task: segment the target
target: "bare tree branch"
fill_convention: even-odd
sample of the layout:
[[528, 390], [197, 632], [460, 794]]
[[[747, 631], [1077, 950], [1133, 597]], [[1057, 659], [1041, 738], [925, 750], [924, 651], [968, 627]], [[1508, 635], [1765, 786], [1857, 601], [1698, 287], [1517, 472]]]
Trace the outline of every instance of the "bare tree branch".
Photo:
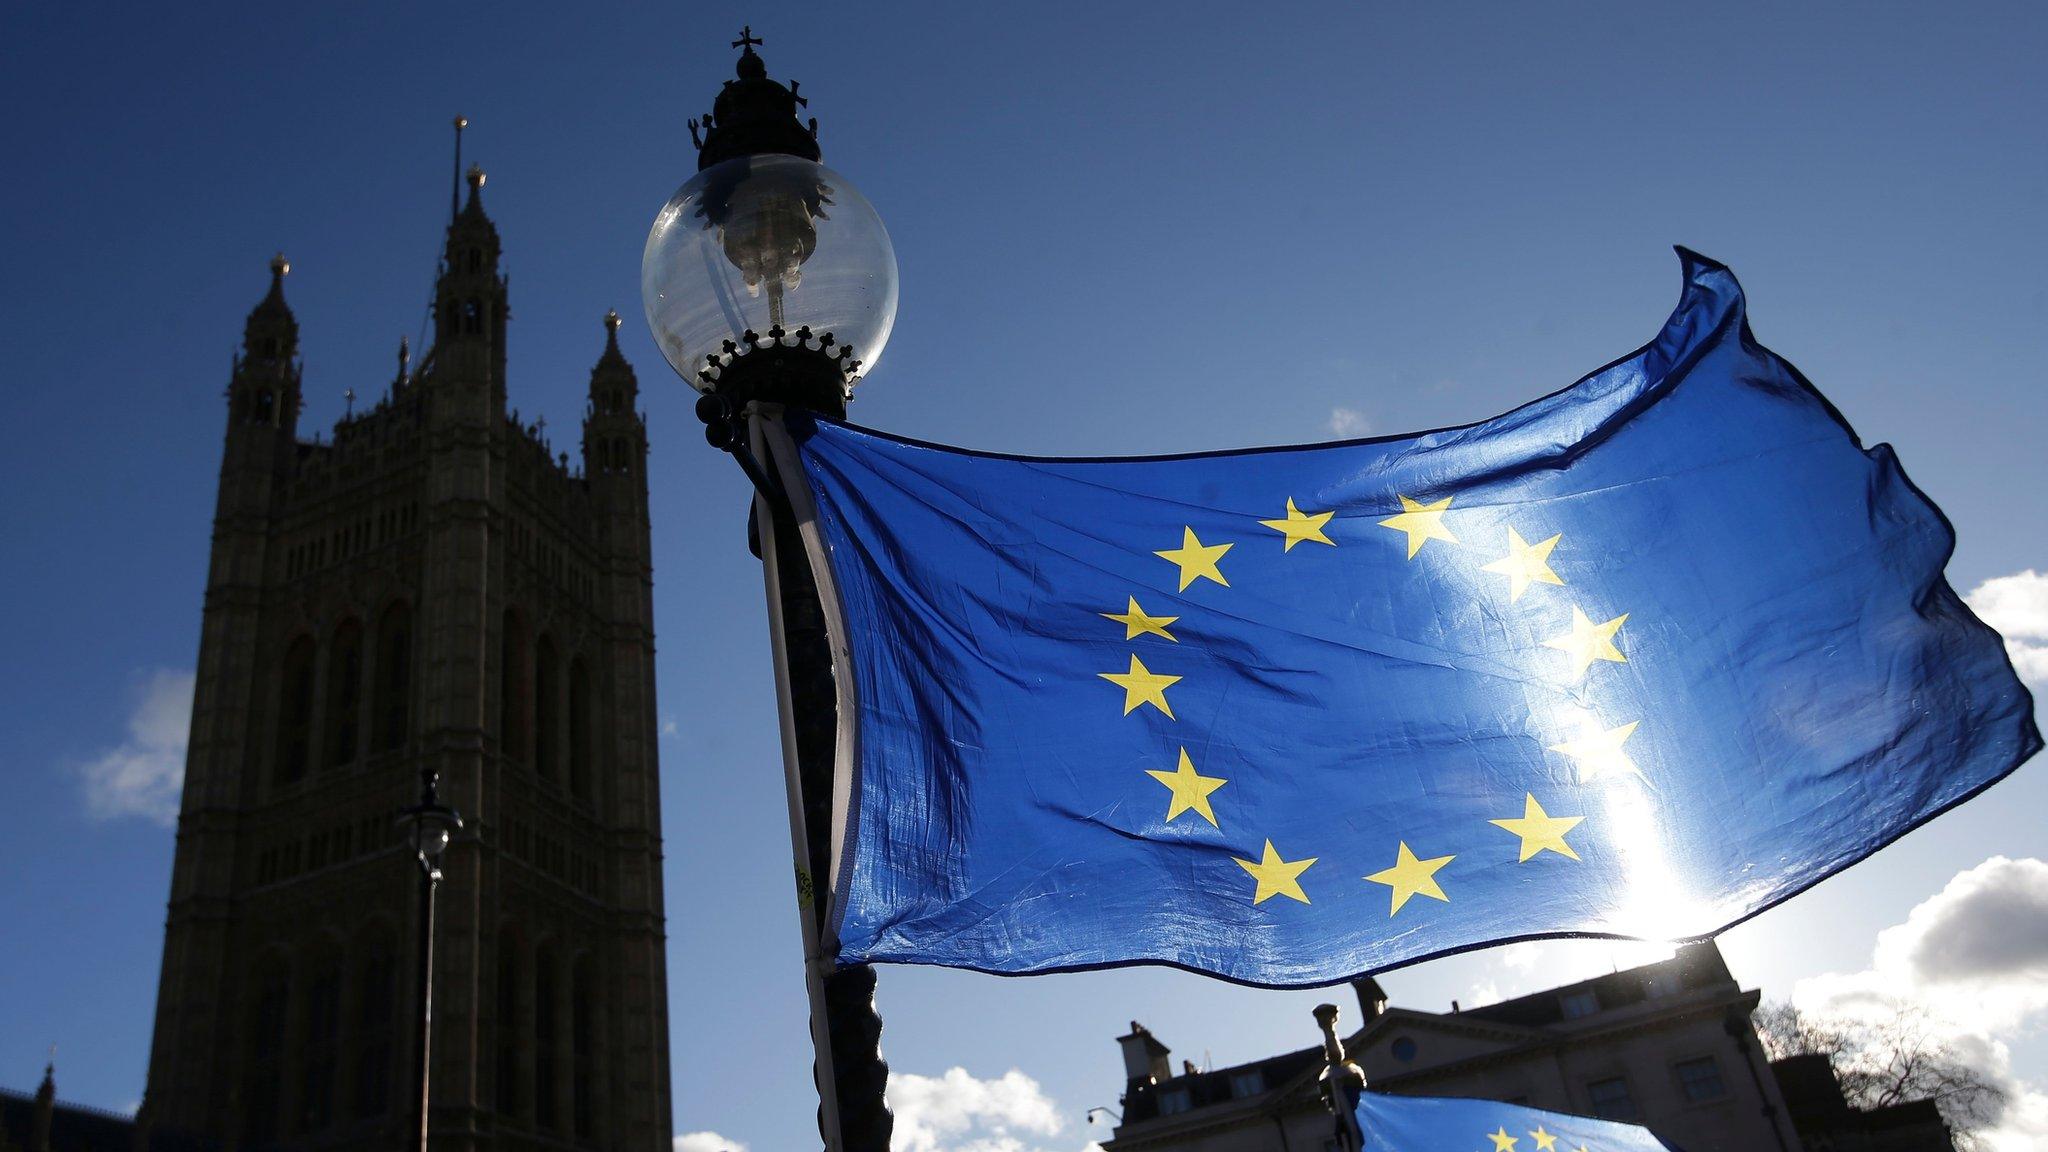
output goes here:
[[1985, 1072], [1968, 1064], [1934, 1029], [1924, 1010], [1903, 1007], [1889, 1018], [1870, 1023], [1841, 1017], [1811, 1018], [1786, 1001], [1760, 1005], [1753, 1020], [1766, 1051], [1773, 1060], [1800, 1055], [1826, 1055], [1849, 1105], [1864, 1111], [1922, 1099], [1934, 1102], [1962, 1148], [1978, 1146], [1977, 1135], [1999, 1122], [2009, 1099], [2007, 1091]]

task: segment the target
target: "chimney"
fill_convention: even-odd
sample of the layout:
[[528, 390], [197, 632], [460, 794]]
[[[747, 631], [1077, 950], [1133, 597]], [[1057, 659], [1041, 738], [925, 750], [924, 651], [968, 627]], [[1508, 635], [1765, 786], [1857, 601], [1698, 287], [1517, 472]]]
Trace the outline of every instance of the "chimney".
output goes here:
[[1369, 1025], [1372, 1021], [1385, 1012], [1389, 1001], [1388, 995], [1373, 977], [1365, 976], [1350, 982], [1358, 999], [1364, 1025]]
[[1134, 1020], [1129, 1034], [1118, 1038], [1125, 1064], [1128, 1081], [1132, 1083], [1154, 1083], [1173, 1078], [1169, 1057], [1170, 1050], [1160, 1042], [1141, 1024]]
[[1715, 941], [1710, 938], [1704, 941], [1677, 946], [1672, 964], [1678, 971], [1680, 987], [1687, 990], [1719, 984], [1733, 983], [1734, 979]]

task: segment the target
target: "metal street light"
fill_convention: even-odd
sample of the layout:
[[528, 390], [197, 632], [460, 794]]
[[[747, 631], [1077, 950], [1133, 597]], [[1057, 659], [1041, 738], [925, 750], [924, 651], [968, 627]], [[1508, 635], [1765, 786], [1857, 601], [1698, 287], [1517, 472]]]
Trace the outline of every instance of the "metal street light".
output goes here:
[[893, 1123], [883, 1099], [888, 1066], [881, 1060], [872, 968], [833, 969], [821, 893], [830, 889], [838, 694], [824, 607], [806, 557], [804, 529], [788, 491], [762, 464], [769, 427], [791, 408], [842, 419], [856, 381], [875, 363], [890, 337], [897, 306], [897, 265], [887, 233], [873, 207], [846, 178], [821, 164], [815, 122], [798, 123], [798, 85], [771, 81], [748, 28], [738, 41], [737, 79], [726, 81], [710, 113], [689, 123], [700, 169], [657, 214], [643, 255], [642, 296], [651, 330], [669, 363], [702, 395], [696, 407], [711, 445], [733, 453], [757, 488], [750, 533], [763, 565], [774, 645], [788, 800], [820, 1103], [819, 1126], [828, 1152], [887, 1152]]
[[419, 898], [417, 996], [417, 1073], [418, 1115], [417, 1138], [412, 1146], [418, 1152], [426, 1152], [428, 1142], [434, 916], [437, 887], [442, 877], [438, 862], [450, 841], [451, 833], [463, 828], [458, 812], [438, 802], [438, 772], [430, 767], [422, 770], [420, 802], [401, 811], [399, 823], [420, 867]]

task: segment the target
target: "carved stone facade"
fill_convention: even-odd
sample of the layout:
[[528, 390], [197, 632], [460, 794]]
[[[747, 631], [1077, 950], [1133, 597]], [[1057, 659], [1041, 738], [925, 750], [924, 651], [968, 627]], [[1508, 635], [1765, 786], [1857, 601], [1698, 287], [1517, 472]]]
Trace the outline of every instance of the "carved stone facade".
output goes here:
[[[1365, 1022], [1345, 1040], [1345, 1051], [1364, 1071], [1370, 1089], [1407, 1095], [1474, 1097], [1644, 1124], [1670, 1143], [1697, 1152], [1801, 1152], [1801, 1142], [1749, 1018], [1760, 996], [1735, 982], [1714, 944], [1685, 945], [1669, 960], [1462, 1012], [1434, 1013], [1389, 1006], [1377, 983], [1368, 977], [1355, 985]], [[1321, 1048], [1309, 1048], [1241, 1065], [1202, 1072], [1187, 1064], [1175, 1075], [1166, 1046], [1136, 1023], [1120, 1041], [1128, 1074], [1120, 1121], [1104, 1152], [1328, 1152], [1336, 1147], [1333, 1119], [1318, 1090], [1325, 1063]]]
[[617, 349], [617, 316], [591, 378], [580, 469], [506, 411], [507, 290], [497, 232], [481, 206], [482, 173], [472, 168], [467, 206], [450, 223], [435, 304], [435, 343], [414, 372], [404, 358], [383, 400], [335, 425], [331, 441], [299, 439], [298, 333], [276, 261], [270, 293], [251, 314], [234, 367], [144, 1123], [232, 1148], [391, 1149], [414, 1115], [417, 871], [396, 822], [431, 766], [466, 823], [443, 859], [435, 950], [431, 1137], [435, 1149], [667, 1149], [671, 1122], [645, 430], [633, 371]]

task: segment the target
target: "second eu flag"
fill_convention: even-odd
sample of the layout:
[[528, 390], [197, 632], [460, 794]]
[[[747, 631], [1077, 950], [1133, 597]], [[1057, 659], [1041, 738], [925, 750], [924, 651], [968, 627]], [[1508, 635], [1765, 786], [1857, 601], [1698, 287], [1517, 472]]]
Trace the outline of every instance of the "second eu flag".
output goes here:
[[1827, 400], [1748, 332], [1740, 289], [1727, 269], [1688, 253], [1683, 300], [1657, 339], [1637, 353], [1521, 410], [1465, 428], [1353, 443], [1150, 459], [1030, 460], [923, 445], [797, 415], [767, 439], [803, 519], [840, 656], [840, 782], [827, 945], [840, 962], [904, 961], [1022, 974], [1158, 961], [1260, 985], [1309, 985], [1500, 941], [1567, 934], [1673, 938], [1709, 934], [1791, 896], [1997, 781], [2040, 747], [2030, 702], [2001, 648], [1944, 581], [1952, 532], [1883, 444], [1865, 449]]

